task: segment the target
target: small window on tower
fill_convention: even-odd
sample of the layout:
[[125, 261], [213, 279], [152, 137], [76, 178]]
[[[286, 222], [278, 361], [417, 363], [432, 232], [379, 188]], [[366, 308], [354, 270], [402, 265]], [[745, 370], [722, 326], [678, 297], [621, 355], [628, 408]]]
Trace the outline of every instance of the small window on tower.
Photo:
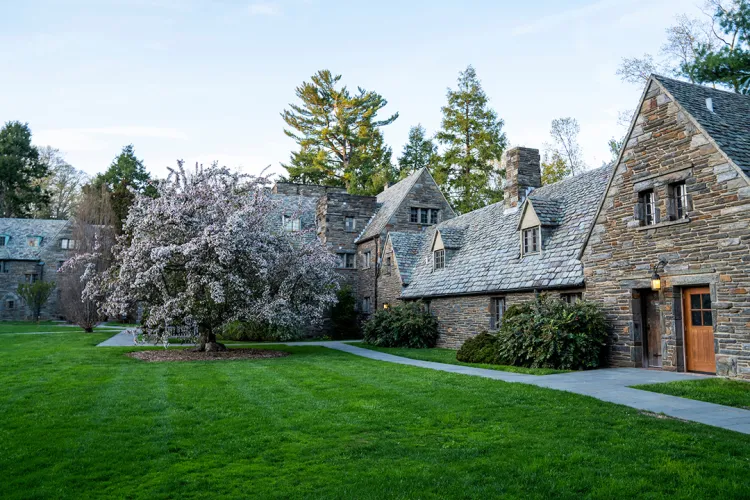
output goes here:
[[356, 230], [356, 221], [355, 217], [345, 217], [345, 230], [348, 232], [355, 232]]

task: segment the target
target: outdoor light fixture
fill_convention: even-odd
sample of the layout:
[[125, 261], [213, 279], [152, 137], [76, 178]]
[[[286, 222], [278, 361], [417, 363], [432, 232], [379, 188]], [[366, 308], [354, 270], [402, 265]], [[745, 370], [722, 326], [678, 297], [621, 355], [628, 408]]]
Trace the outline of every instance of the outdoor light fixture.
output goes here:
[[661, 264], [662, 268], [667, 262], [663, 260], [659, 260], [654, 267], [651, 277], [651, 289], [654, 291], [659, 291], [661, 288], [661, 277], [658, 272], [658, 269]]
[[383, 309], [387, 309], [389, 308], [389, 304], [388, 303], [384, 303], [383, 305]]

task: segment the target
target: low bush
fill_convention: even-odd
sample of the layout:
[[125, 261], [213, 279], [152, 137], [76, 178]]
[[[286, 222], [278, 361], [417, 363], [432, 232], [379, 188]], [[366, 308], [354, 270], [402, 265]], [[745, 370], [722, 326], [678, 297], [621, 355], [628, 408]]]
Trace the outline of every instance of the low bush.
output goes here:
[[251, 322], [235, 321], [226, 325], [220, 336], [222, 340], [247, 341], [281, 341], [292, 340], [300, 336], [298, 333], [291, 329], [268, 324], [260, 322]]
[[388, 309], [378, 310], [363, 326], [364, 339], [366, 343], [382, 347], [393, 347], [426, 348], [435, 346], [438, 336], [438, 326], [437, 319], [428, 312], [422, 303], [410, 302], [397, 305]]
[[550, 368], [574, 370], [579, 369], [596, 368], [602, 363], [608, 338], [604, 315], [596, 303], [581, 301], [571, 304], [542, 295], [535, 300], [512, 306], [505, 312], [500, 330], [497, 336], [498, 358], [505, 364], [535, 368]]
[[603, 313], [594, 302], [581, 301], [571, 304], [542, 295], [535, 300], [512, 306], [505, 312], [500, 330], [497, 334], [482, 333], [466, 341], [457, 353], [457, 360], [463, 362], [511, 365], [532, 368], [549, 368], [569, 370], [596, 368], [602, 363], [608, 337]]
[[361, 338], [361, 332], [359, 326], [358, 312], [356, 310], [356, 298], [350, 285], [344, 285], [337, 293], [337, 303], [331, 308], [331, 325], [330, 338], [335, 339], [352, 339]]
[[499, 358], [498, 336], [483, 332], [465, 341], [455, 356], [458, 361], [470, 363], [495, 364], [503, 364]]

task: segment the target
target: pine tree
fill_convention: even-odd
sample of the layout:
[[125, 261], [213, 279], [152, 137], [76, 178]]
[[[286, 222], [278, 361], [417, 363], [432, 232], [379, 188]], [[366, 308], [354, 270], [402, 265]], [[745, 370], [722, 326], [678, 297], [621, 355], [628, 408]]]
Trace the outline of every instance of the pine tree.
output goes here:
[[288, 173], [288, 181], [344, 187], [352, 194], [374, 194], [380, 191], [385, 183], [393, 179], [394, 171], [391, 161], [391, 149], [385, 145], [380, 128], [393, 122], [398, 116], [398, 112], [384, 120], [377, 120], [377, 114], [388, 102], [377, 93], [359, 88], [354, 95], [344, 86], [339, 88], [341, 75], [333, 75], [329, 70], [321, 70], [311, 77], [311, 82], [305, 82], [295, 90], [301, 104], [290, 104], [290, 109], [283, 111], [281, 115], [288, 127], [283, 131], [298, 143], [299, 149], [291, 154], [290, 163], [283, 165]]
[[142, 161], [135, 154], [134, 148], [131, 144], [124, 147], [119, 155], [115, 158], [106, 172], [97, 175], [91, 183], [95, 191], [99, 191], [103, 185], [111, 195], [111, 203], [115, 216], [115, 226], [119, 234], [135, 197], [131, 190], [153, 196], [156, 192], [155, 188], [150, 184], [151, 178]]
[[435, 161], [437, 153], [437, 148], [431, 139], [427, 138], [425, 129], [419, 124], [410, 128], [409, 132], [408, 141], [404, 146], [401, 157], [398, 158], [399, 168], [399, 177], [404, 178], [416, 170], [430, 166]]
[[437, 140], [445, 147], [438, 166], [435, 170], [435, 178], [455, 209], [462, 214], [501, 200], [503, 195], [499, 185], [498, 179], [502, 174], [498, 167], [507, 143], [505, 134], [502, 130], [504, 123], [488, 105], [488, 99], [472, 66], [468, 66], [466, 70], [459, 74], [457, 90], [449, 89], [447, 94], [448, 104], [442, 108], [443, 115], [442, 129], [437, 135]]
[[45, 206], [49, 201], [49, 195], [41, 188], [41, 181], [48, 173], [46, 165], [40, 161], [38, 150], [31, 143], [31, 132], [28, 125], [17, 122], [7, 122], [0, 132], [0, 217], [27, 217], [33, 209]]

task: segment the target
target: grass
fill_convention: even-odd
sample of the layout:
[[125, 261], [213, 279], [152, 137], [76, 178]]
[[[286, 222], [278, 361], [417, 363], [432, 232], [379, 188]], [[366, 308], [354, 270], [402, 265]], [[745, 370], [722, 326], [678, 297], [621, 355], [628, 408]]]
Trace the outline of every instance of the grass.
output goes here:
[[292, 354], [280, 359], [212, 362], [146, 363], [123, 356], [134, 348], [96, 348], [109, 334], [56, 333], [49, 335], [5, 335], [0, 338], [0, 471], [0, 498], [487, 498], [506, 497], [529, 498], [740, 498], [749, 496], [750, 439], [744, 435], [702, 425], [644, 415], [632, 409], [565, 392], [379, 362], [316, 346], [277, 347]]
[[634, 388], [654, 392], [723, 405], [746, 409], [750, 409], [750, 383], [742, 381], [719, 378], [708, 378], [685, 381], [679, 381], [657, 384], [649, 384], [633, 386]]
[[373, 346], [362, 342], [348, 342], [349, 344], [368, 349], [417, 360], [430, 361], [449, 364], [505, 371], [524, 374], [539, 375], [546, 375], [558, 373], [565, 373], [568, 371], [543, 368], [529, 368], [506, 365], [483, 364], [477, 363], [467, 363], [461, 362], [456, 359], [456, 350], [441, 348], [429, 348], [425, 349], [405, 348], [389, 348]]
[[[35, 332], [84, 332], [76, 325], [63, 324], [49, 321], [36, 322], [30, 321], [10, 321], [8, 322], [0, 322], [0, 334], [24, 333]], [[108, 331], [107, 329], [97, 328], [96, 330]]]

